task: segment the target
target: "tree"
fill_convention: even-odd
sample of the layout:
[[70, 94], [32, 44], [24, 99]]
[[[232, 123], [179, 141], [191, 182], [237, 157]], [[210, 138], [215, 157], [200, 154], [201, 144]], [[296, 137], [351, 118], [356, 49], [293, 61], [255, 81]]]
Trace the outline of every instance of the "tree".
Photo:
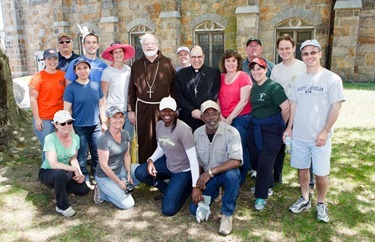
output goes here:
[[14, 99], [12, 78], [10, 69], [9, 64], [9, 59], [0, 48], [0, 145], [7, 145], [12, 136], [11, 135], [13, 130], [20, 127], [26, 125], [30, 126], [30, 117], [27, 112], [19, 108], [18, 107]]

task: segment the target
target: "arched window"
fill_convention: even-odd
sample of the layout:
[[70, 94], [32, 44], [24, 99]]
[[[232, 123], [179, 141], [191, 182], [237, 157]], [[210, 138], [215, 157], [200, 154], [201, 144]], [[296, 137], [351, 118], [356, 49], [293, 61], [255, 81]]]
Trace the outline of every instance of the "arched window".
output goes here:
[[[281, 36], [285, 34], [289, 34], [294, 40], [296, 43], [296, 58], [301, 60], [301, 56], [300, 47], [302, 43], [303, 42], [308, 39], [313, 39], [314, 37], [314, 27], [310, 25], [301, 19], [297, 17], [293, 17], [285, 20], [281, 22], [280, 23], [276, 28], [276, 39]], [[276, 63], [278, 63], [282, 61], [280, 57], [278, 56], [276, 48], [275, 49]]]
[[205, 21], [195, 27], [194, 32], [194, 43], [202, 47], [205, 55], [204, 63], [209, 66], [218, 68], [221, 56], [224, 51], [224, 27], [220, 24], [216, 22], [209, 21]]

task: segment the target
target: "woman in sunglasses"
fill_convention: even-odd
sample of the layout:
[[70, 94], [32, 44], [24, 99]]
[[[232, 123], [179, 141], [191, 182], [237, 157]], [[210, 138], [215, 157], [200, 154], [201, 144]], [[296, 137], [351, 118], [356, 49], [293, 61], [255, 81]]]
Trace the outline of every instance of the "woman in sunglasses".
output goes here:
[[78, 195], [86, 195], [90, 190], [84, 182], [84, 176], [81, 171], [77, 158], [77, 152], [79, 148], [79, 137], [72, 132], [72, 127], [73, 119], [68, 111], [60, 110], [54, 114], [53, 123], [56, 131], [46, 136], [43, 150], [45, 153], [45, 158], [39, 172], [39, 178], [42, 183], [55, 190], [56, 202], [56, 212], [69, 217], [75, 215], [75, 210], [70, 206], [67, 193], [72, 193]]
[[[74, 126], [74, 130], [80, 139], [80, 146], [77, 157], [82, 171], [85, 176], [87, 184], [91, 178], [91, 185], [95, 185], [96, 183], [94, 179], [96, 166], [98, 162], [97, 143], [102, 131], [107, 129], [105, 121], [105, 112], [103, 102], [103, 95], [99, 82], [91, 81], [89, 78], [91, 67], [90, 63], [84, 58], [80, 57], [76, 59], [74, 66], [74, 71], [77, 75], [77, 79], [66, 87], [64, 95], [64, 109], [72, 113], [73, 118], [75, 119]], [[88, 149], [90, 149], [91, 159], [91, 163], [90, 176], [86, 166]], [[89, 187], [93, 189], [95, 187]]]
[[[58, 60], [58, 53], [53, 49], [46, 49], [43, 54], [43, 59], [45, 66], [45, 68], [33, 76], [29, 83], [29, 87], [30, 105], [33, 116], [33, 125], [34, 131], [40, 142], [42, 147], [44, 146], [44, 140], [46, 136], [54, 131], [54, 127], [52, 123], [53, 115], [59, 110], [63, 109], [63, 94], [65, 89], [66, 83], [64, 76], [65, 74], [63, 71], [57, 70]], [[45, 155], [42, 151], [42, 158], [41, 162], [43, 162]]]
[[112, 106], [116, 106], [122, 109], [125, 115], [124, 129], [128, 131], [130, 135], [130, 139], [133, 136], [134, 128], [127, 117], [127, 109], [128, 95], [130, 76], [131, 71], [129, 66], [123, 62], [129, 60], [134, 57], [135, 53], [135, 49], [131, 46], [127, 44], [123, 44], [119, 41], [114, 41], [108, 48], [104, 50], [102, 54], [102, 58], [111, 62], [111, 63], [103, 72], [101, 80], [101, 87], [103, 91], [106, 110]]

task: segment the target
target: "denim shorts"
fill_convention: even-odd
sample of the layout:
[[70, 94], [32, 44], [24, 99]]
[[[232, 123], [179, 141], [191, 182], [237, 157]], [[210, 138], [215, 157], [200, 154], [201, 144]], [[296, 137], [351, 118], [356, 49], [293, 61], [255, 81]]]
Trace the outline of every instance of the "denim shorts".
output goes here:
[[331, 139], [329, 138], [324, 146], [320, 147], [316, 146], [315, 142], [307, 142], [292, 140], [291, 161], [290, 163], [292, 167], [299, 169], [306, 169], [310, 168], [310, 163], [314, 174], [318, 176], [328, 176], [330, 172], [330, 160], [332, 145]]

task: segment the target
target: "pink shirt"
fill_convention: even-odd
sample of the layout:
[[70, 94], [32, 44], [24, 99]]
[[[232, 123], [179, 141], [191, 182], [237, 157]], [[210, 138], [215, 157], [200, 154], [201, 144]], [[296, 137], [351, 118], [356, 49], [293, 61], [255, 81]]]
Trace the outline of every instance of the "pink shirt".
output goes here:
[[[241, 71], [237, 78], [230, 84], [226, 84], [225, 81], [225, 73], [221, 74], [221, 85], [219, 93], [219, 100], [221, 108], [221, 111], [224, 118], [228, 117], [240, 100], [240, 92], [241, 88], [245, 86], [252, 85], [252, 82], [249, 77], [247, 73]], [[250, 101], [249, 101], [240, 113], [239, 115], [249, 114], [251, 112], [251, 108]]]

